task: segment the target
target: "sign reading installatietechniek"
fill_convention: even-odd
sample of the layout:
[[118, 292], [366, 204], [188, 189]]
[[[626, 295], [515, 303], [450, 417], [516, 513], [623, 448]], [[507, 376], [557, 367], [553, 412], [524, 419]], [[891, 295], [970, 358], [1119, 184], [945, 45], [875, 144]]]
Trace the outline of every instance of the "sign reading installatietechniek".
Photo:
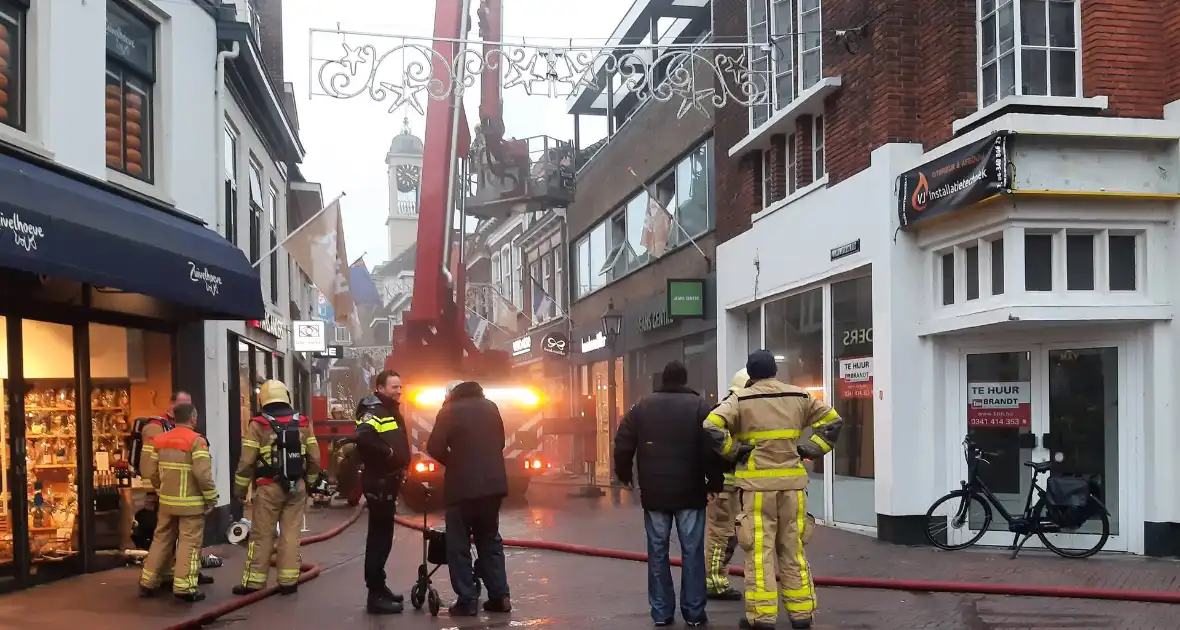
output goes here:
[[1027, 381], [1020, 382], [968, 382], [968, 406], [967, 411], [968, 427], [981, 428], [1029, 427], [1031, 423], [1031, 383]]
[[919, 222], [956, 211], [1007, 191], [1010, 185], [1008, 150], [1009, 132], [998, 132], [900, 175], [898, 182], [898, 215], [901, 228], [906, 229]]

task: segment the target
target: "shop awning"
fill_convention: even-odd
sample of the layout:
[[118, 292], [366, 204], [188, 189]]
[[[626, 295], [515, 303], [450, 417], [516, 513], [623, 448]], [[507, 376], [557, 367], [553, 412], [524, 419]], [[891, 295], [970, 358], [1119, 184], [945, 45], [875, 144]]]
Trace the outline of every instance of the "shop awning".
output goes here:
[[252, 268], [243, 252], [207, 227], [34, 164], [6, 155], [0, 155], [0, 266], [69, 279], [97, 286], [142, 294], [195, 309], [194, 318], [260, 320], [265, 316], [259, 272]]

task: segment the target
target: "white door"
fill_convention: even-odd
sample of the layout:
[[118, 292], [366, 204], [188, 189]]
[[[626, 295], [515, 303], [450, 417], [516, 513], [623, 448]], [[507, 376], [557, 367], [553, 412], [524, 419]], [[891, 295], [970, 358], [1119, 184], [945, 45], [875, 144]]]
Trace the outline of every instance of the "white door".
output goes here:
[[[1009, 516], [1020, 517], [1027, 507], [1035, 473], [1027, 462], [1050, 462], [1050, 470], [1036, 477], [1036, 486], [1043, 490], [1051, 475], [1092, 475], [1102, 482], [1103, 498], [1111, 515], [1111, 535], [1104, 550], [1127, 550], [1127, 540], [1119, 526], [1124, 522], [1120, 479], [1120, 431], [1126, 415], [1126, 351], [1120, 343], [1067, 344], [1035, 344], [1017, 348], [965, 350], [960, 357], [960, 417], [958, 439], [967, 434], [982, 450], [996, 453], [980, 466], [979, 477]], [[1096, 543], [1098, 523], [1093, 520], [1074, 532], [1054, 534], [1049, 538], [1054, 545], [1069, 549], [1086, 549]], [[1014, 542], [1002, 510], [993, 507], [993, 521], [979, 544], [1007, 547]], [[966, 540], [982, 527], [982, 515], [974, 510], [966, 527], [948, 532], [952, 540]], [[962, 455], [957, 457], [956, 482], [969, 474]], [[1040, 546], [1040, 541], [1034, 536], [1024, 546]]]

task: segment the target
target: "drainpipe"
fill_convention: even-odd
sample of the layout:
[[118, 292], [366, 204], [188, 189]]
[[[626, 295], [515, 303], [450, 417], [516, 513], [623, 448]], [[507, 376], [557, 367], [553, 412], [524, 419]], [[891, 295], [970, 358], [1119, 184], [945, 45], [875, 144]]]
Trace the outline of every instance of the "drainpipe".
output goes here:
[[[224, 117], [225, 105], [225, 71], [227, 60], [236, 59], [240, 54], [240, 43], [234, 40], [230, 49], [225, 51], [219, 51], [216, 58], [215, 97], [215, 130], [216, 162], [218, 169], [214, 176], [223, 176], [226, 165], [224, 153], [225, 149]], [[214, 210], [216, 219], [215, 223], [218, 234], [224, 235], [224, 228], [223, 224], [225, 201], [225, 188], [223, 183], [216, 186], [216, 194], [217, 202]]]

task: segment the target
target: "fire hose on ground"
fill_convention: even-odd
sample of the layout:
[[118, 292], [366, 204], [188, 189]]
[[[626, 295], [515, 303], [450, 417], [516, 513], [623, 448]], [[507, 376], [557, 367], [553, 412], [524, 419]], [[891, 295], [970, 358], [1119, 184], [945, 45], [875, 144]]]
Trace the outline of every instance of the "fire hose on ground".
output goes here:
[[[818, 576], [814, 578], [815, 586], [900, 591], [1084, 599], [1150, 603], [1180, 604], [1180, 592], [1035, 585], [848, 577], [826, 577]], [[647, 555], [643, 553], [543, 540], [517, 539], [503, 539], [506, 547], [557, 552], [585, 556], [647, 563]], [[277, 586], [269, 586], [249, 595], [240, 596], [211, 608], [194, 617], [168, 626], [161, 630], [188, 630], [201, 627], [225, 615], [250, 605], [277, 593]], [[327, 540], [339, 535], [360, 518], [365, 508], [363, 499], [347, 520], [331, 529], [301, 539], [301, 545], [308, 545]], [[317, 564], [303, 563], [299, 583], [304, 583], [319, 576], [322, 570]], [[422, 524], [402, 517], [394, 517], [397, 524], [419, 532], [423, 530]], [[744, 576], [743, 568], [730, 566], [729, 575]], [[671, 558], [672, 566], [681, 566], [680, 558]]]

